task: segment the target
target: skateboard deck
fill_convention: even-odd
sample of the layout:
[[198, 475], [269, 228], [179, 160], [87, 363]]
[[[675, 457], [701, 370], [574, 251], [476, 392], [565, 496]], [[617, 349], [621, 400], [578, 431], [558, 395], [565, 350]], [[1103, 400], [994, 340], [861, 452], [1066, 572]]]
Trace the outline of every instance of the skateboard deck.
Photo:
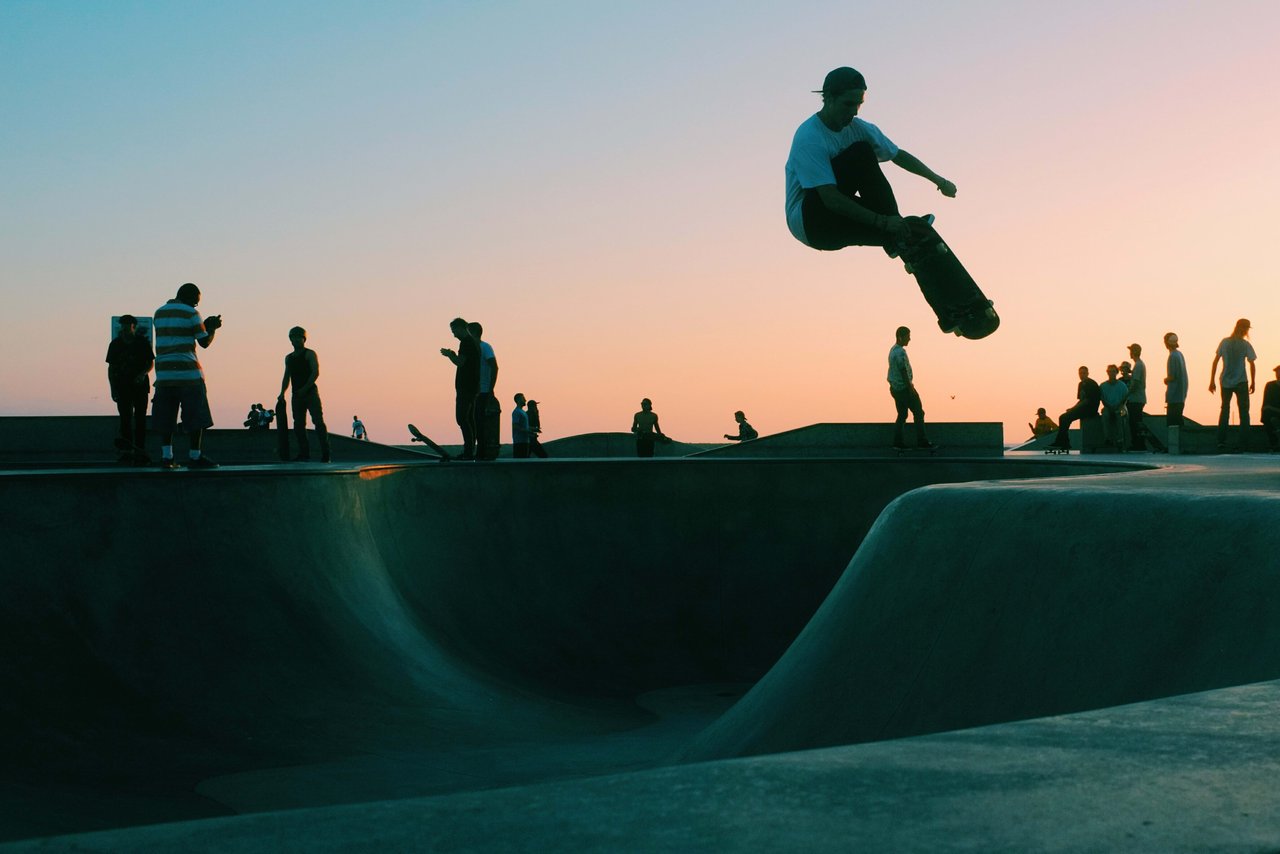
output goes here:
[[288, 404], [282, 397], [277, 400], [275, 415], [277, 435], [277, 450], [279, 459], [283, 462], [288, 462], [290, 458], [289, 419], [287, 410]]
[[482, 411], [478, 413], [477, 424], [477, 458], [483, 460], [496, 460], [500, 453], [501, 406], [493, 395], [488, 395]]
[[432, 449], [441, 461], [448, 461], [450, 457], [447, 452], [419, 430], [414, 424], [408, 424], [407, 428], [413, 437], [411, 441], [418, 442], [422, 442]]
[[955, 255], [927, 220], [912, 217], [912, 235], [903, 254], [906, 270], [914, 276], [926, 300], [934, 311], [941, 329], [969, 339], [981, 339], [993, 333], [1000, 326], [1000, 319], [994, 309], [992, 301], [988, 299]]
[[930, 447], [911, 446], [901, 447], [894, 447], [893, 449], [899, 457], [907, 454], [918, 453], [926, 453], [931, 456], [935, 456], [941, 448], [937, 444]]

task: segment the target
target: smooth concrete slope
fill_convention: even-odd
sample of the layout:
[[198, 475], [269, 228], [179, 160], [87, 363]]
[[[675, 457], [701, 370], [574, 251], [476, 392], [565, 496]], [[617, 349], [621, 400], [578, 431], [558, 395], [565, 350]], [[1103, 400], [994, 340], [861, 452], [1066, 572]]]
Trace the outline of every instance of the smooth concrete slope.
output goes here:
[[713, 759], [873, 741], [1102, 707], [1280, 677], [1280, 525], [1280, 476], [1274, 470], [1234, 473], [1151, 473], [1074, 481], [934, 486], [905, 495], [886, 508], [822, 609], [771, 672], [683, 753], [685, 760]]
[[[760, 437], [754, 440], [724, 445], [699, 452], [697, 456], [769, 457], [861, 457], [894, 456], [898, 453], [892, 448], [894, 426], [892, 422], [876, 423], [819, 423]], [[958, 457], [1000, 457], [1003, 452], [1003, 425], [998, 422], [930, 422], [927, 427], [928, 437], [937, 447], [934, 451], [936, 455]], [[915, 445], [914, 426], [907, 425], [905, 439], [911, 446]]]
[[1260, 854], [1280, 850], [1280, 816], [1275, 808], [1275, 781], [1280, 772], [1280, 683], [1270, 682], [1084, 713], [876, 743], [698, 764], [479, 792], [194, 821], [0, 845], [3, 852], [231, 851], [244, 852], [304, 851], [633, 852], [985, 852], [1220, 852]]
[[[634, 460], [324, 468], [225, 468], [207, 472], [115, 471], [0, 474], [0, 533], [6, 548], [0, 603], [0, 795], [17, 809], [0, 814], [0, 836], [17, 836], [253, 809], [481, 787], [513, 779], [493, 766], [494, 745], [563, 743], [649, 725], [659, 716], [636, 701], [644, 693], [685, 684], [754, 681], [775, 661], [823, 601], [882, 508], [907, 489], [942, 481], [1122, 470], [1122, 464], [1033, 461]], [[657, 743], [622, 755], [603, 750], [588, 763], [526, 759], [525, 778], [656, 762], [678, 745]], [[262, 795], [208, 780], [301, 766]], [[350, 760], [358, 756], [424, 758], [411, 762], [352, 774]], [[455, 773], [443, 774], [437, 753], [447, 750]]]

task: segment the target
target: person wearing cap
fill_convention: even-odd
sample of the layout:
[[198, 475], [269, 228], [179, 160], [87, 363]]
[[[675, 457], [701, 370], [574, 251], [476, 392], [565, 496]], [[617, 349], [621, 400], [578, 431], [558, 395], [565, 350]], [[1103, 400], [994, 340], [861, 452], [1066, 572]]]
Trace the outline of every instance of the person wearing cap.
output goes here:
[[724, 434], [724, 439], [732, 441], [749, 441], [758, 438], [758, 432], [749, 424], [743, 411], [735, 411], [734, 418], [738, 426], [738, 435]]
[[818, 250], [835, 250], [854, 245], [881, 246], [894, 258], [919, 218], [901, 217], [893, 190], [879, 165], [888, 161], [933, 183], [944, 196], [955, 197], [957, 187], [905, 150], [898, 147], [876, 126], [857, 117], [868, 86], [862, 74], [852, 68], [840, 67], [828, 73], [820, 91], [824, 106], [796, 129], [785, 169], [787, 227], [800, 242]]
[[1280, 364], [1274, 370], [1277, 380], [1269, 381], [1264, 388], [1261, 412], [1261, 421], [1268, 439], [1270, 453], [1280, 452]]
[[1147, 400], [1146, 387], [1146, 366], [1141, 358], [1142, 348], [1138, 343], [1131, 343], [1127, 348], [1133, 362], [1130, 375], [1124, 379], [1129, 389], [1127, 407], [1129, 414], [1130, 441], [1132, 449], [1138, 451], [1146, 451], [1146, 429], [1143, 423], [1144, 411]]
[[1162, 340], [1169, 352], [1164, 382], [1166, 386], [1166, 400], [1167, 450], [1170, 455], [1180, 455], [1180, 431], [1183, 424], [1183, 413], [1186, 399], [1189, 389], [1189, 380], [1184, 356], [1179, 350], [1179, 340], [1176, 333], [1167, 332]]
[[[1215, 355], [1211, 369], [1210, 394], [1216, 391], [1214, 376], [1221, 359], [1223, 367], [1220, 379], [1222, 400], [1218, 426], [1217, 439], [1218, 451], [1225, 451], [1229, 423], [1231, 398], [1235, 395], [1241, 430], [1240, 450], [1246, 449], [1249, 423], [1249, 395], [1255, 391], [1256, 371], [1256, 353], [1247, 338], [1251, 327], [1249, 319], [1241, 318], [1236, 323], [1231, 335], [1221, 341]], [[1246, 359], [1248, 363], [1248, 377], [1246, 381], [1245, 368]]]
[[125, 314], [119, 317], [119, 334], [110, 342], [105, 360], [108, 365], [108, 377], [112, 400], [116, 403], [119, 419], [119, 434], [115, 444], [120, 453], [119, 462], [143, 465], [150, 461], [145, 451], [147, 409], [150, 390], [150, 375], [155, 359], [148, 337], [137, 335], [137, 320], [133, 315]]

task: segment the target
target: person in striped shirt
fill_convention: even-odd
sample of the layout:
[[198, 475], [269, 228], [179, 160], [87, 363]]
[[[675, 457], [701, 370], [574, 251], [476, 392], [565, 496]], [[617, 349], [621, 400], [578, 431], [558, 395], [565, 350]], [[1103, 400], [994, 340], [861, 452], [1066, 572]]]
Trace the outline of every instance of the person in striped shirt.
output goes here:
[[216, 315], [203, 320], [197, 309], [202, 294], [195, 284], [188, 282], [180, 286], [175, 297], [155, 311], [153, 327], [155, 335], [155, 392], [152, 415], [155, 426], [161, 435], [162, 449], [161, 468], [176, 468], [172, 438], [181, 411], [183, 427], [189, 438], [189, 468], [216, 468], [217, 464], [201, 453], [203, 431], [213, 425], [203, 372], [196, 354], [197, 343], [203, 349], [209, 347], [222, 324], [221, 317]]

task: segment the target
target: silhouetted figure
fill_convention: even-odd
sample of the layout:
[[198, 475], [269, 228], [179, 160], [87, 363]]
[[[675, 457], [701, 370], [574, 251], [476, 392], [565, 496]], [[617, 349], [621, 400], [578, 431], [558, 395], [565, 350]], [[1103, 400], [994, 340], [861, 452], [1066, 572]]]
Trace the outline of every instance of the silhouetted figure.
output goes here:
[[636, 437], [637, 456], [642, 458], [654, 456], [655, 441], [666, 439], [659, 425], [658, 415], [652, 411], [652, 403], [650, 399], [646, 398], [641, 401], [641, 410], [634, 415], [631, 430]]
[[450, 324], [450, 331], [459, 342], [458, 352], [444, 347], [439, 351], [456, 366], [455, 377], [455, 418], [461, 431], [463, 443], [463, 453], [453, 459], [461, 461], [471, 461], [476, 459], [476, 424], [475, 417], [476, 399], [479, 392], [481, 359], [479, 346], [468, 330], [466, 320], [456, 317]]
[[1058, 425], [1048, 416], [1045, 408], [1042, 407], [1037, 409], [1035, 422], [1028, 425], [1031, 430], [1033, 436], [1037, 437], [1051, 434], [1057, 431]]
[[1058, 434], [1052, 444], [1059, 448], [1070, 449], [1069, 429], [1071, 424], [1080, 419], [1097, 417], [1101, 398], [1098, 382], [1090, 379], [1088, 368], [1082, 365], [1078, 370], [1080, 381], [1077, 388], [1077, 403], [1060, 416]]
[[541, 431], [539, 402], [535, 400], [527, 400], [527, 411], [530, 435], [530, 451], [533, 456], [544, 459], [548, 457], [548, 453], [541, 444], [539, 438]]
[[196, 354], [196, 345], [208, 349], [222, 325], [221, 316], [215, 315], [203, 320], [197, 309], [202, 293], [194, 283], [184, 283], [178, 290], [175, 298], [168, 301], [156, 311], [153, 323], [156, 339], [156, 376], [152, 415], [155, 427], [161, 436], [162, 451], [161, 468], [177, 468], [172, 440], [181, 411], [182, 423], [189, 440], [189, 469], [216, 468], [217, 464], [202, 453], [201, 446], [204, 430], [213, 425], [203, 371]]
[[321, 461], [327, 463], [331, 461], [330, 446], [327, 430], [324, 420], [321, 397], [316, 384], [320, 372], [317, 353], [305, 346], [308, 334], [301, 326], [295, 326], [287, 333], [294, 350], [286, 356], [278, 406], [285, 406], [285, 393], [292, 383], [290, 414], [293, 420], [293, 432], [300, 451], [293, 461], [310, 462], [310, 449], [306, 429], [306, 418], [309, 413], [320, 443]]
[[748, 441], [758, 438], [758, 432], [748, 423], [744, 414], [742, 411], [736, 411], [733, 416], [738, 425], [738, 435], [724, 434], [724, 438], [731, 441]]
[[252, 431], [260, 431], [268, 429], [272, 422], [274, 415], [274, 411], [265, 410], [264, 405], [260, 403], [253, 403], [243, 424]]
[[[1241, 450], [1246, 449], [1249, 423], [1249, 395], [1255, 391], [1256, 371], [1256, 353], [1247, 338], [1251, 326], [1248, 319], [1241, 318], [1237, 322], [1231, 335], [1221, 341], [1215, 355], [1211, 371], [1210, 393], [1214, 393], [1216, 389], [1214, 377], [1220, 360], [1222, 361], [1221, 388], [1222, 401], [1217, 434], [1218, 451], [1225, 451], [1230, 414], [1230, 406], [1232, 395], [1236, 397], [1241, 436], [1240, 445]], [[1248, 363], [1248, 375], [1246, 379], [1245, 365], [1246, 359]]]
[[868, 86], [860, 72], [843, 66], [828, 73], [822, 86], [822, 109], [803, 123], [795, 132], [785, 169], [787, 225], [795, 238], [814, 249], [834, 250], [853, 245], [882, 246], [894, 257], [910, 234], [911, 223], [900, 216], [894, 192], [879, 164], [888, 160], [903, 169], [931, 181], [944, 196], [955, 197], [956, 186], [930, 169], [920, 160], [894, 144], [876, 126], [856, 117]]
[[370, 440], [365, 426], [358, 415], [353, 415], [352, 430], [352, 437], [358, 440]]
[[1167, 450], [1170, 455], [1180, 455], [1180, 431], [1183, 424], [1183, 414], [1185, 403], [1189, 390], [1189, 380], [1184, 356], [1179, 350], [1179, 340], [1177, 334], [1169, 331], [1162, 339], [1169, 353], [1166, 365], [1166, 376], [1164, 381], [1166, 386], [1166, 398]]
[[1145, 452], [1148, 433], [1144, 423], [1145, 407], [1147, 403], [1147, 371], [1145, 363], [1141, 358], [1142, 346], [1133, 342], [1127, 349], [1133, 362], [1130, 376], [1120, 378], [1128, 385], [1129, 393], [1127, 405], [1129, 417], [1129, 429], [1132, 450]]
[[525, 410], [526, 398], [522, 393], [517, 393], [514, 397], [515, 408], [511, 412], [513, 458], [524, 459], [529, 457], [531, 441], [533, 435], [530, 430], [528, 414]]
[[1267, 436], [1270, 453], [1280, 452], [1280, 365], [1274, 369], [1276, 379], [1267, 383], [1264, 389], [1261, 411], [1261, 421]]
[[495, 395], [498, 367], [493, 347], [483, 339], [483, 326], [477, 322], [469, 322], [468, 331], [477, 344], [480, 352], [479, 387], [475, 404], [475, 422], [477, 437], [477, 459], [496, 460], [500, 447], [500, 425], [501, 407]]
[[1100, 386], [1099, 390], [1102, 406], [1102, 421], [1104, 441], [1117, 450], [1122, 452], [1128, 449], [1128, 432], [1126, 403], [1128, 396], [1128, 389], [1125, 383], [1118, 379], [1119, 368], [1114, 364], [1106, 366], [1107, 378]]
[[114, 445], [120, 452], [119, 461], [140, 465], [149, 463], [150, 459], [145, 450], [146, 434], [146, 417], [150, 387], [150, 375], [155, 359], [149, 340], [137, 334], [137, 318], [125, 313], [119, 317], [119, 334], [109, 344], [105, 360], [108, 365], [108, 378], [112, 399], [116, 404], [119, 417], [119, 434]]
[[896, 417], [894, 427], [893, 448], [905, 451], [904, 428], [908, 411], [912, 414], [917, 447], [930, 448], [935, 447], [926, 437], [924, 419], [924, 413], [919, 395], [913, 384], [913, 372], [905, 349], [910, 343], [911, 332], [909, 328], [902, 326], [895, 331], [895, 343], [889, 351], [887, 380], [896, 409]]

